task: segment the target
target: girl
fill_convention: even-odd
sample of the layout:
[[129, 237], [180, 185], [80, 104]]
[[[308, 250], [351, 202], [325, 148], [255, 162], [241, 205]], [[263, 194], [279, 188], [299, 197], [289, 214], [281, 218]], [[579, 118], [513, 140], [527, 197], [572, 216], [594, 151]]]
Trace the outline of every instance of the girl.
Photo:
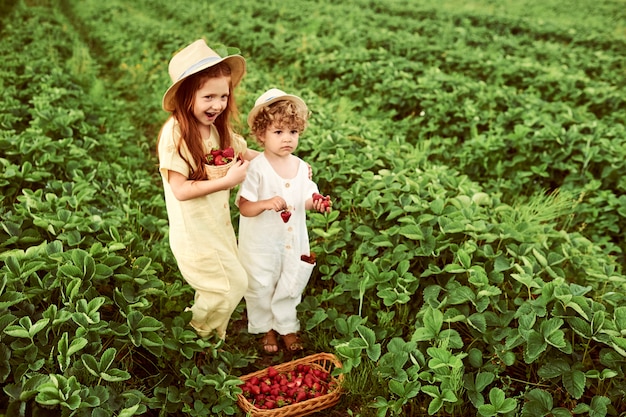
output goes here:
[[[192, 313], [191, 325], [201, 337], [209, 337], [214, 331], [223, 340], [232, 313], [242, 298], [248, 284], [246, 273], [239, 261], [234, 230], [231, 222], [229, 203], [230, 190], [244, 180], [249, 162], [257, 153], [248, 149], [244, 139], [232, 131], [231, 118], [236, 117], [237, 111], [232, 92], [245, 74], [245, 59], [238, 55], [220, 56], [208, 46], [204, 40], [197, 40], [177, 53], [168, 64], [172, 84], [163, 96], [162, 107], [171, 114], [160, 131], [158, 143], [159, 168], [162, 179], [169, 223], [169, 242], [182, 276], [195, 291], [194, 303], [190, 309]], [[231, 147], [245, 159], [234, 164], [222, 178], [209, 180], [205, 171], [205, 156], [214, 148], [225, 149]]]
[[247, 176], [241, 186], [236, 202], [240, 210], [239, 247], [241, 260], [249, 276], [249, 288], [245, 295], [248, 317], [248, 331], [253, 334], [263, 334], [261, 344], [265, 352], [272, 354], [278, 352], [278, 334], [289, 352], [303, 350], [303, 345], [297, 333], [300, 327], [296, 309], [315, 264], [311, 257], [306, 223], [305, 210], [330, 211], [330, 199], [312, 199], [313, 194], [318, 192], [317, 185], [310, 180], [309, 166], [293, 154], [297, 147], [300, 134], [304, 131], [308, 117], [307, 105], [297, 96], [289, 95], [278, 89], [271, 89], [264, 93], [256, 102], [248, 117], [248, 123], [254, 136], [264, 149], [263, 153], [250, 163]]

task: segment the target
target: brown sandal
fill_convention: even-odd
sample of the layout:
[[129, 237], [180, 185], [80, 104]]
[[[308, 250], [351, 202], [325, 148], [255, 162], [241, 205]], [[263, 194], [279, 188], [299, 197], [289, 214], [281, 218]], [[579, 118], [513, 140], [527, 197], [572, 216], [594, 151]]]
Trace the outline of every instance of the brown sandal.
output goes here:
[[278, 346], [277, 333], [273, 330], [269, 330], [261, 339], [261, 346], [264, 353], [272, 355], [278, 353]]
[[304, 350], [304, 346], [297, 333], [290, 333], [282, 336], [282, 340], [285, 345], [286, 349], [291, 352], [296, 352]]

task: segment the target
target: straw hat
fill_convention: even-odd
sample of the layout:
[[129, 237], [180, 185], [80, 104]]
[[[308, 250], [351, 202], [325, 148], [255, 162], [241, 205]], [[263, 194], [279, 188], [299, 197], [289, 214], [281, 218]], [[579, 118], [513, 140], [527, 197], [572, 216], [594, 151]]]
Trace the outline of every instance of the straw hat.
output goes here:
[[255, 118], [261, 109], [278, 101], [285, 100], [290, 101], [296, 105], [301, 110], [306, 113], [308, 109], [304, 101], [298, 96], [288, 94], [279, 89], [273, 88], [264, 93], [256, 100], [255, 105], [250, 112], [247, 118], [248, 125], [252, 128]]
[[169, 74], [173, 84], [167, 90], [163, 97], [162, 106], [164, 110], [170, 112], [174, 110], [173, 100], [176, 92], [184, 79], [192, 75], [221, 62], [225, 62], [231, 67], [231, 79], [233, 86], [237, 86], [245, 74], [246, 68], [246, 63], [244, 58], [239, 55], [231, 55], [222, 57], [208, 46], [203, 39], [199, 39], [178, 52], [169, 62]]

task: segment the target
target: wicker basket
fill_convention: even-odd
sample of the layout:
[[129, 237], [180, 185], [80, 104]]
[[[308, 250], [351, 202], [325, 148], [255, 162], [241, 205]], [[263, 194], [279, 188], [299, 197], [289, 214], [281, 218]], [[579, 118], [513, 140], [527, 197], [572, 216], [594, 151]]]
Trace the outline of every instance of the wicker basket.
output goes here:
[[209, 180], [219, 179], [225, 176], [227, 171], [233, 166], [236, 161], [233, 159], [232, 161], [224, 165], [218, 165], [220, 166], [205, 164], [205, 170], [207, 174]]
[[[337, 377], [331, 376], [331, 382], [335, 388], [320, 397], [308, 399], [300, 402], [273, 409], [259, 409], [250, 402], [241, 394], [238, 397], [238, 404], [243, 411], [246, 412], [246, 416], [259, 417], [289, 417], [304, 416], [315, 413], [333, 406], [339, 402], [342, 391], [341, 385], [343, 381], [343, 373]], [[341, 368], [341, 363], [336, 356], [328, 353], [319, 353], [274, 366], [278, 372], [288, 372], [293, 370], [299, 365], [307, 365], [331, 373], [335, 367]], [[267, 374], [267, 368], [241, 377], [244, 382], [255, 376], [260, 377]]]

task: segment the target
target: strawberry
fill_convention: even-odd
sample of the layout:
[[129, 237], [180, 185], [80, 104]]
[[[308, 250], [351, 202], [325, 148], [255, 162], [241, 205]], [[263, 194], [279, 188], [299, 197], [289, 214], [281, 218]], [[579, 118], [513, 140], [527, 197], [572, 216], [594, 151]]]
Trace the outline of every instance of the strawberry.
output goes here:
[[324, 212], [325, 211], [329, 211], [332, 206], [332, 202], [330, 198], [330, 196], [324, 196], [318, 193], [312, 193], [312, 198], [314, 202], [319, 201], [321, 201], [321, 206]]
[[[329, 382], [330, 374], [325, 370], [300, 363], [296, 368], [289, 371], [280, 372], [273, 366], [269, 366], [266, 372], [259, 377], [252, 377], [242, 385], [242, 389], [244, 397], [255, 403], [258, 408], [265, 409], [271, 409], [278, 408], [310, 399], [322, 396], [337, 388], [334, 382]], [[309, 258], [315, 258], [313, 253]]]
[[214, 161], [214, 165], [218, 166], [225, 165], [226, 163], [223, 157], [224, 156], [218, 155], [216, 156], [214, 156], [213, 163]]
[[217, 149], [211, 149], [207, 155], [206, 153], [205, 159], [207, 164], [212, 165], [221, 166], [219, 165], [224, 165], [231, 162], [234, 158], [234, 149], [230, 147], [223, 150]]
[[299, 402], [307, 399], [307, 394], [305, 390], [303, 389], [296, 391], [296, 393], [295, 402]]
[[286, 223], [288, 222], [290, 217], [291, 217], [291, 212], [287, 210], [285, 210], [280, 213], [282, 219], [284, 223]]
[[[304, 262], [311, 264], [315, 264], [316, 262], [316, 256], [312, 251], [310, 255], [301, 255], [301, 260]], [[307, 370], [306, 372], [308, 372]]]
[[278, 372], [273, 366], [269, 366], [267, 370], [268, 372], [268, 376], [271, 378], [275, 378], [278, 374]]
[[233, 148], [229, 147], [229, 148], [224, 149], [221, 153], [222, 156], [228, 158], [233, 158], [234, 156], [234, 152]]

